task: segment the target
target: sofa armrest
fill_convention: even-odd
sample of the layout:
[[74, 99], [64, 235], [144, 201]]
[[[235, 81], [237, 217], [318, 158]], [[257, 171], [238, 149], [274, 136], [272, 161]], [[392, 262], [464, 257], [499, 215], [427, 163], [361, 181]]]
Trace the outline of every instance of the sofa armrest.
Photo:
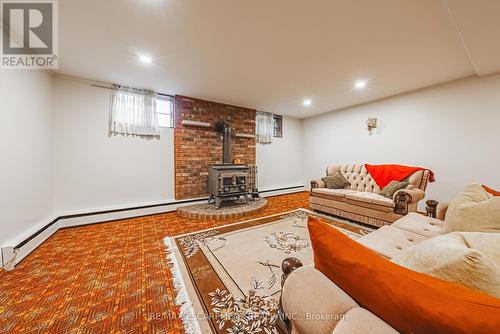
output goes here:
[[394, 209], [394, 213], [401, 215], [405, 215], [409, 213], [409, 212], [413, 212], [417, 211], [417, 202], [425, 197], [425, 192], [419, 188], [410, 185], [410, 186], [404, 189], [399, 190], [394, 193], [393, 198], [395, 205]]
[[365, 333], [374, 334], [400, 334], [395, 329], [390, 326], [380, 318], [364, 308], [356, 307], [347, 312], [345, 318], [339, 322], [332, 334], [367, 334]]
[[446, 213], [448, 209], [449, 205], [449, 203], [445, 202], [439, 202], [437, 206], [436, 214], [436, 218], [440, 220], [445, 220]]
[[312, 333], [332, 333], [336, 326], [345, 316], [348, 311], [359, 306], [356, 302], [322, 273], [310, 266], [305, 266], [297, 269], [290, 273], [286, 279], [282, 290], [281, 301], [283, 309], [290, 320], [295, 333], [296, 332], [305, 334]]
[[425, 198], [425, 192], [419, 188], [415, 187], [407, 187], [409, 188], [402, 189], [395, 192], [393, 196], [393, 198], [395, 201], [398, 195], [399, 194], [403, 194], [407, 195], [406, 197], [409, 204], [415, 203]]
[[425, 209], [427, 213], [427, 216], [433, 218], [444, 221], [449, 204], [450, 203], [444, 202], [439, 202], [435, 200], [427, 200], [426, 203], [426, 207]]
[[312, 180], [311, 183], [311, 189], [316, 188], [325, 188], [325, 184], [322, 179], [318, 179], [316, 180]]
[[[285, 313], [283, 309], [282, 302], [282, 298], [280, 298], [279, 308], [277, 318], [275, 324], [275, 328], [278, 334], [292, 334], [292, 325], [290, 320]], [[281, 287], [283, 288], [286, 280], [291, 273], [295, 270], [303, 266], [302, 262], [298, 259], [293, 257], [289, 257], [283, 261], [281, 266], [283, 274], [281, 278]]]

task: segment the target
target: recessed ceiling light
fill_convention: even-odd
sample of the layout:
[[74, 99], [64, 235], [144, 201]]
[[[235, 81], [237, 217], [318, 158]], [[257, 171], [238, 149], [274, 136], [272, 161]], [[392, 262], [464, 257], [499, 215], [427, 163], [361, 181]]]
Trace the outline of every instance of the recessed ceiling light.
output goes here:
[[310, 106], [312, 104], [312, 100], [310, 99], [307, 99], [303, 100], [303, 105], [306, 106]]
[[359, 80], [354, 83], [354, 87], [357, 89], [362, 89], [366, 87], [367, 82], [364, 80]]
[[141, 63], [147, 64], [151, 64], [152, 62], [152, 58], [150, 56], [146, 55], [139, 55], [139, 59]]

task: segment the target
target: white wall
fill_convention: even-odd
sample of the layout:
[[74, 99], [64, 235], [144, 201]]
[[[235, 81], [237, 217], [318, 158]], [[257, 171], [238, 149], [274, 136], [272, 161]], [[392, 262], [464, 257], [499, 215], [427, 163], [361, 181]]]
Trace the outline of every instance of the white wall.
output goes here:
[[52, 184], [51, 161], [51, 122], [53, 101], [52, 92], [52, 79], [46, 71], [3, 70], [0, 75], [0, 106], [1, 110], [0, 135], [0, 152], [1, 156], [0, 171], [0, 246], [15, 245], [52, 219]]
[[259, 190], [265, 190], [282, 188], [303, 185], [302, 158], [302, 123], [300, 119], [288, 117], [283, 117], [283, 138], [273, 138], [272, 144], [257, 144], [256, 151], [256, 157], [258, 169], [259, 185]]
[[[54, 86], [55, 111], [54, 124], [54, 131], [55, 210], [59, 215], [76, 212], [83, 212], [153, 203], [160, 203], [174, 200], [174, 160], [173, 129], [162, 129], [161, 140], [148, 140], [118, 136], [108, 137], [108, 110], [110, 90], [93, 87], [88, 83], [56, 76]], [[283, 122], [284, 138], [276, 138], [272, 145], [257, 145], [257, 161], [259, 168], [259, 183], [262, 190], [302, 185], [302, 167], [300, 163], [301, 145], [301, 120], [284, 117]]]
[[59, 215], [74, 212], [85, 212], [111, 208], [122, 208], [126, 206], [164, 202], [173, 199], [173, 129], [161, 129], [161, 140], [147, 140], [138, 138], [118, 136], [108, 137], [108, 111], [110, 91], [105, 89], [93, 87], [88, 83], [64, 78], [56, 77], [54, 87], [55, 110], [54, 129], [55, 210]]
[[[482, 182], [500, 190], [500, 176], [498, 172], [500, 164], [499, 146], [500, 142], [500, 75], [478, 79], [469, 79], [374, 102], [309, 118], [303, 121], [303, 132], [304, 176], [307, 183], [310, 179], [323, 176], [325, 167], [333, 163], [395, 163], [427, 167], [435, 171], [437, 182], [429, 185], [426, 197], [441, 200], [449, 200], [468, 182]], [[379, 117], [379, 127], [372, 136], [368, 135], [365, 125], [368, 116]]]

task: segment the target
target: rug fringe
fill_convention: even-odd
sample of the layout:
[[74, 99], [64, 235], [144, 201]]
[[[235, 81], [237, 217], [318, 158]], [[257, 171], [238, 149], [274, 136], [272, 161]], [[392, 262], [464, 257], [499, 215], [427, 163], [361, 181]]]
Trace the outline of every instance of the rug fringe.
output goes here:
[[173, 238], [165, 238], [164, 243], [167, 248], [167, 252], [166, 256], [168, 261], [174, 266], [171, 269], [174, 288], [175, 288], [177, 293], [176, 298], [176, 305], [180, 307], [180, 317], [186, 334], [201, 334], [201, 330], [198, 323], [196, 314], [194, 310], [193, 305], [189, 298], [187, 290], [183, 280], [182, 274], [175, 253], [178, 249], [174, 245]]

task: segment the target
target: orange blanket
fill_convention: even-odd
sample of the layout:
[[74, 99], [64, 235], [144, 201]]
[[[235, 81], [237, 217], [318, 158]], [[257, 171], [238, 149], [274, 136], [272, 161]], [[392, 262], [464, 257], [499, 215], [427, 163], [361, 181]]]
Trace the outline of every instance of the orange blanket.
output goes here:
[[[401, 181], [416, 172], [420, 170], [426, 170], [426, 168], [398, 165], [394, 164], [374, 165], [365, 164], [365, 166], [368, 171], [379, 187], [382, 189], [392, 181]], [[430, 173], [429, 181], [434, 183], [434, 174], [431, 170]]]

